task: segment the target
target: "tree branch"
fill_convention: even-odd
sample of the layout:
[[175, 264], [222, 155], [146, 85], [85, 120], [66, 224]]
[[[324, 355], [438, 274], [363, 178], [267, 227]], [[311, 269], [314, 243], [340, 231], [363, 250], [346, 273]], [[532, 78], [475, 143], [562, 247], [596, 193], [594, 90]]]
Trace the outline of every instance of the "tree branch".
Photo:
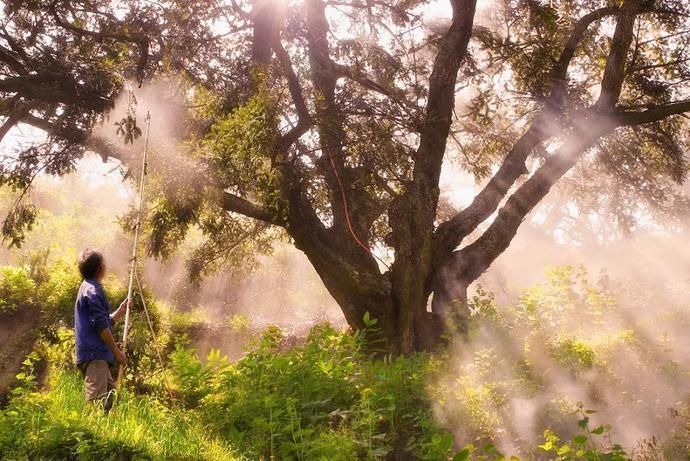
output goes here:
[[402, 91], [396, 91], [381, 84], [373, 80], [362, 72], [358, 72], [350, 66], [334, 63], [334, 68], [338, 77], [346, 78], [358, 84], [364, 88], [387, 97], [391, 100], [407, 108], [415, 111], [419, 109], [417, 105], [405, 98]]
[[34, 116], [30, 114], [24, 114], [21, 119], [21, 122], [50, 133], [54, 128], [53, 124], [41, 118]]
[[[125, 153], [119, 149], [112, 142], [100, 137], [92, 135], [84, 131], [75, 132], [72, 141], [81, 144], [84, 148], [97, 154], [102, 158], [104, 162], [111, 158], [124, 163], [127, 157]], [[24, 123], [44, 131], [50, 135], [55, 131], [55, 127], [54, 123], [26, 112], [21, 118], [20, 122]]]
[[123, 42], [134, 43], [138, 43], [144, 40], [148, 41], [148, 37], [144, 34], [115, 32], [113, 31], [93, 31], [76, 26], [66, 21], [57, 13], [56, 6], [57, 2], [55, 2], [50, 6], [50, 11], [57, 25], [63, 28], [71, 31], [80, 36], [87, 36], [99, 39], [112, 39]]
[[445, 275], [470, 283], [478, 278], [509, 245], [526, 216], [548, 193], [553, 185], [566, 173], [571, 169], [587, 150], [594, 146], [602, 137], [614, 130], [617, 125], [615, 120], [592, 111], [589, 115], [578, 121], [573, 131], [564, 141], [558, 152], [547, 159], [544, 163], [508, 200], [488, 229], [473, 243], [462, 249], [453, 253], [453, 259]]
[[15, 93], [29, 100], [38, 100], [42, 102], [72, 104], [79, 102], [85, 107], [99, 112], [110, 105], [110, 100], [97, 93], [85, 89], [68, 75], [44, 72], [36, 74], [31, 74], [0, 79], [0, 92], [7, 93]]
[[317, 164], [324, 178], [330, 193], [330, 203], [333, 219], [332, 232], [340, 238], [340, 244], [350, 248], [352, 254], [363, 260], [371, 267], [377, 268], [376, 263], [371, 254], [360, 247], [357, 241], [368, 242], [371, 222], [366, 218], [371, 215], [371, 196], [366, 189], [353, 189], [351, 185], [356, 177], [356, 172], [346, 164], [346, 151], [347, 137], [344, 125], [345, 117], [336, 98], [336, 89], [339, 76], [338, 66], [331, 57], [328, 39], [329, 25], [326, 14], [326, 3], [321, 0], [308, 0], [306, 4], [307, 10], [307, 47], [314, 93], [315, 117], [322, 155]]
[[298, 117], [298, 122], [292, 129], [282, 136], [278, 143], [278, 149], [285, 151], [297, 141], [312, 125], [312, 119], [305, 102], [300, 82], [294, 70], [288, 54], [278, 38], [274, 46], [274, 50], [288, 81], [288, 88], [292, 98]]
[[29, 73], [24, 66], [17, 57], [16, 53], [0, 45], [0, 62], [4, 62], [10, 69], [20, 75], [25, 75]]
[[625, 66], [627, 61], [627, 57], [634, 35], [634, 25], [637, 15], [642, 12], [642, 8], [644, 0], [625, 0], [621, 8], [614, 33], [601, 84], [601, 93], [595, 105], [597, 109], [609, 112], [613, 111], [621, 93], [623, 84], [625, 77]]
[[221, 200], [221, 205], [224, 210], [236, 213], [271, 224], [279, 226], [284, 226], [285, 222], [279, 219], [270, 211], [252, 203], [243, 198], [224, 190]]
[[420, 143], [416, 155], [413, 177], [415, 182], [422, 181], [426, 183], [426, 188], [431, 187], [438, 182], [451, 122], [455, 98], [455, 86], [459, 68], [467, 53], [467, 48], [472, 32], [476, 4], [476, 0], [451, 0], [453, 12], [453, 17], [451, 25], [439, 42], [439, 50], [434, 61], [433, 68], [429, 81], [429, 94], [420, 137]]
[[50, 12], [56, 22], [57, 25], [78, 35], [96, 38], [101, 40], [106, 39], [111, 39], [122, 42], [135, 43], [138, 45], [140, 54], [136, 69], [137, 79], [141, 87], [144, 77], [144, 72], [149, 58], [150, 38], [145, 34], [141, 33], [102, 31], [93, 31], [76, 26], [61, 18], [57, 11], [56, 6], [59, 0], [55, 0], [50, 7]]
[[552, 73], [552, 78], [565, 79], [569, 65], [573, 58], [576, 50], [583, 39], [586, 32], [591, 24], [606, 17], [618, 14], [622, 10], [616, 6], [609, 6], [592, 11], [579, 19], [574, 25], [564, 46], [558, 61], [554, 67]]
[[563, 107], [567, 94], [567, 71], [577, 49], [584, 37], [591, 24], [606, 17], [618, 14], [621, 10], [619, 7], [611, 6], [598, 9], [584, 16], [577, 21], [571, 31], [560, 55], [559, 59], [552, 69], [551, 76], [552, 84], [551, 95], [549, 99], [549, 104], [553, 107], [559, 110]]
[[[605, 77], [613, 89], [614, 78], [624, 78], [624, 73], [613, 75], [624, 61], [632, 39], [632, 26], [636, 14], [652, 11], [649, 6], [642, 7], [637, 0], [627, 0], [623, 8], [609, 7], [598, 9], [580, 18], [571, 31], [558, 60], [551, 72], [552, 80], [551, 91], [544, 110], [537, 115], [527, 131], [518, 141], [506, 157], [497, 172], [467, 208], [439, 226], [435, 234], [434, 251], [434, 264], [437, 269], [443, 266], [450, 255], [463, 239], [480, 224], [493, 214], [511, 187], [520, 176], [527, 173], [525, 162], [533, 149], [557, 133], [560, 128], [558, 119], [567, 94], [567, 74], [568, 68], [577, 48], [591, 24], [607, 16], [616, 15], [626, 12], [626, 16], [618, 22], [609, 59], [616, 62], [615, 66], [607, 64], [608, 73]], [[617, 89], [616, 97], [620, 94], [620, 88]], [[563, 122], [566, 126], [572, 122]]]
[[9, 131], [27, 115], [31, 112], [30, 111], [39, 104], [35, 100], [27, 103], [17, 103], [13, 108], [8, 111], [6, 120], [0, 127], [0, 143]]
[[446, 260], [453, 251], [462, 241], [468, 235], [480, 224], [492, 215], [514, 183], [519, 177], [528, 172], [525, 162], [534, 148], [550, 136], [547, 128], [549, 121], [545, 118], [545, 113], [540, 113], [527, 131], [518, 141], [505, 158], [498, 170], [484, 188], [476, 195], [471, 204], [448, 220], [439, 225], [434, 236], [433, 263], [436, 268], [443, 266]]
[[[431, 266], [433, 247], [433, 226], [439, 194], [438, 182], [451, 124], [455, 99], [455, 89], [459, 68], [467, 53], [467, 49], [473, 29], [476, 0], [451, 0], [453, 15], [451, 25], [439, 41], [439, 49], [434, 61], [433, 68], [429, 81], [429, 92], [425, 113], [420, 132], [420, 143], [414, 155], [414, 166], [412, 174], [412, 182], [404, 193], [394, 200], [389, 210], [389, 220], [392, 231], [388, 240], [396, 251], [396, 264], [404, 265], [409, 264]], [[420, 243], [413, 248], [404, 248], [403, 242], [414, 239]], [[420, 254], [424, 254], [424, 261], [420, 260]], [[408, 281], [399, 281], [403, 286]]]
[[634, 126], [649, 123], [657, 122], [671, 116], [690, 112], [690, 99], [686, 100], [662, 105], [650, 107], [644, 111], [626, 110], [623, 108], [618, 108], [621, 110], [615, 116], [621, 126]]
[[560, 178], [569, 171], [588, 149], [595, 145], [598, 140], [620, 126], [632, 126], [659, 121], [671, 116], [690, 112], [690, 99], [676, 102], [649, 108], [643, 111], [622, 110], [612, 114], [602, 114], [594, 107], [589, 115], [578, 121], [572, 134], [564, 140], [562, 148], [539, 168], [531, 178], [510, 197], [494, 221], [479, 239], [467, 247], [453, 253], [452, 260], [444, 272], [444, 276], [456, 278], [467, 285], [480, 276], [501, 253], [507, 248], [525, 217], [543, 198]]

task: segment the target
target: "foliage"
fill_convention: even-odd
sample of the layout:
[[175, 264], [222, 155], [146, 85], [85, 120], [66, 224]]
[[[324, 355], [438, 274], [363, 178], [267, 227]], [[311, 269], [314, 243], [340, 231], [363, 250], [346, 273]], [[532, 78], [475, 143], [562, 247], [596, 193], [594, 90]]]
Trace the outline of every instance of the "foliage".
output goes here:
[[74, 308], [74, 302], [82, 279], [74, 263], [71, 264], [63, 259], [60, 259], [50, 266], [46, 265], [41, 269], [34, 268], [34, 271], [41, 271], [46, 274], [45, 279], [38, 286], [38, 293], [40, 297], [46, 325], [54, 325], [61, 321], [68, 325], [73, 324]]
[[[83, 459], [239, 459], [238, 452], [250, 459], [299, 459], [316, 460], [385, 459], [405, 453], [421, 460], [438, 461], [488, 460], [495, 461], [509, 459], [491, 442], [478, 440], [458, 451], [452, 436], [435, 422], [428, 397], [428, 383], [447, 363], [427, 355], [372, 361], [362, 351], [361, 337], [345, 334], [328, 326], [314, 327], [304, 344], [289, 347], [278, 329], [268, 329], [249, 349], [246, 357], [232, 365], [215, 350], [202, 364], [191, 350], [178, 346], [171, 358], [170, 367], [177, 402], [172, 406], [152, 395], [136, 395], [124, 390], [110, 414], [83, 402], [81, 377], [74, 372], [59, 371], [53, 375], [48, 393], [41, 393], [36, 390], [32, 368], [37, 354], [27, 359], [21, 380], [7, 409], [0, 411], [0, 448], [11, 460], [24, 458], [59, 459], [76, 456]], [[604, 460], [621, 461], [629, 459], [621, 447], [610, 442], [610, 426], [591, 427], [589, 417], [596, 412], [579, 407], [577, 425], [579, 433], [563, 443], [553, 430], [544, 431], [544, 443], [537, 447], [551, 459], [574, 461]], [[464, 421], [481, 416], [467, 414]]]
[[602, 425], [592, 428], [590, 424], [590, 416], [597, 411], [584, 409], [580, 403], [578, 410], [580, 418], [576, 423], [581, 430], [581, 433], [573, 437], [571, 441], [561, 442], [558, 436], [549, 429], [544, 432], [545, 443], [538, 447], [558, 461], [627, 461], [631, 459], [620, 445], [611, 443], [610, 433], [611, 427], [607, 425]]
[[35, 293], [36, 284], [25, 268], [8, 266], [2, 266], [0, 269], [0, 314], [12, 313], [18, 309], [35, 307], [37, 301]]
[[31, 231], [37, 219], [37, 208], [31, 204], [20, 203], [11, 210], [3, 221], [0, 231], [3, 243], [9, 242], [9, 248], [13, 247], [20, 248], [26, 239], [26, 232]]
[[116, 130], [116, 135], [122, 136], [125, 144], [133, 144], [135, 140], [142, 135], [142, 129], [137, 125], [136, 110], [137, 101], [133, 91], [130, 88], [129, 95], [128, 105], [125, 117], [123, 117], [120, 121], [115, 122]]
[[36, 390], [37, 386], [36, 375], [36, 363], [40, 360], [40, 356], [35, 352], [31, 352], [22, 363], [21, 370], [16, 376], [17, 382], [16, 387], [12, 389], [12, 395], [16, 396], [20, 396], [29, 392]]
[[[30, 257], [28, 268], [11, 266], [0, 267], [0, 314], [9, 314], [21, 307], [40, 309], [39, 339], [35, 346], [36, 351], [45, 359], [50, 369], [74, 369], [74, 336], [72, 327], [74, 323], [74, 303], [82, 278], [74, 264], [60, 258], [50, 261], [45, 257]], [[138, 294], [135, 290], [129, 335], [129, 351], [128, 382], [133, 388], [161, 393], [164, 389], [163, 380], [150, 330]], [[162, 329], [158, 302], [146, 291], [144, 294], [154, 330], [160, 333], [158, 346], [162, 349], [172, 343], [172, 338], [179, 340], [184, 329], [189, 327], [188, 322], [181, 325], [176, 329], [168, 322]], [[109, 275], [104, 283], [110, 306], [114, 309], [127, 295], [126, 286], [115, 276]], [[121, 337], [122, 324], [115, 324], [114, 331], [115, 337]]]
[[241, 459], [223, 442], [208, 436], [203, 425], [189, 413], [171, 408], [150, 397], [137, 397], [127, 392], [119, 394], [117, 403], [109, 414], [104, 414], [101, 408], [85, 403], [83, 397], [83, 382], [78, 374], [61, 372], [54, 376], [49, 393], [40, 393], [26, 390], [12, 400], [8, 408], [0, 413], [0, 450], [5, 460], [35, 459], [58, 460], [69, 459], [92, 460], [206, 459], [211, 460], [234, 460]]
[[[153, 211], [148, 223], [151, 236], [149, 249], [156, 257], [168, 257], [183, 244], [190, 233], [198, 240], [188, 253], [187, 268], [193, 282], [198, 282], [202, 276], [213, 274], [223, 267], [231, 267], [239, 274], [254, 268], [256, 255], [269, 253], [281, 233], [265, 224], [239, 215], [231, 215], [222, 207], [224, 190], [245, 197], [282, 220], [287, 212], [286, 202], [281, 198], [277, 160], [271, 150], [277, 136], [274, 104], [266, 89], [227, 113], [222, 108], [212, 104], [219, 111], [212, 116], [218, 120], [201, 139], [190, 141], [188, 148], [196, 162], [190, 162], [188, 171], [180, 177], [180, 165], [172, 165], [169, 171], [158, 172], [162, 175], [161, 194], [154, 201]], [[198, 95], [201, 101], [206, 101], [207, 91]]]
[[[436, 416], [443, 428], [459, 428], [455, 434], [455, 442], [480, 447], [510, 437], [524, 456], [543, 457], [528, 440], [539, 437], [545, 427], [572, 445], [573, 436], [579, 436], [573, 415], [578, 413], [578, 400], [586, 401], [588, 407], [599, 408], [594, 435], [598, 435], [601, 425], [614, 419], [654, 421], [663, 429], [669, 449], [684, 452], [688, 435], [681, 420], [670, 415], [660, 415], [659, 407], [685, 408], [678, 391], [678, 382], [686, 382], [688, 364], [672, 351], [671, 344], [684, 341], [687, 320], [647, 307], [660, 305], [660, 293], [647, 293], [640, 305], [620, 304], [619, 295], [635, 292], [635, 284], [613, 286], [605, 274], [594, 283], [583, 266], [569, 265], [549, 269], [545, 282], [523, 291], [517, 305], [498, 306], [493, 296], [480, 288], [470, 301], [474, 318], [469, 340], [456, 350], [448, 371], [438, 379], [432, 379], [429, 390]], [[613, 446], [599, 444], [601, 459], [620, 459], [603, 456], [616, 451]], [[626, 427], [615, 427], [620, 431], [613, 434], [606, 430], [606, 440], [626, 433]], [[675, 340], [662, 331], [673, 331]], [[573, 445], [572, 459], [578, 459]], [[658, 335], [658, 339], [651, 340], [650, 335]]]
[[202, 143], [202, 153], [207, 159], [213, 172], [222, 186], [256, 198], [258, 202], [279, 216], [284, 217], [286, 210], [280, 196], [278, 181], [278, 172], [274, 164], [276, 159], [271, 156], [276, 137], [274, 114], [275, 110], [268, 95], [264, 90], [244, 104], [216, 122]]
[[175, 385], [198, 410], [210, 427], [252, 458], [303, 459], [382, 459], [396, 451], [409, 450], [421, 459], [443, 459], [451, 450], [450, 436], [434, 425], [425, 395], [425, 377], [439, 364], [426, 355], [377, 361], [367, 359], [360, 337], [348, 335], [325, 325], [314, 327], [305, 343], [291, 348], [286, 347], [286, 339], [278, 329], [268, 329], [238, 362], [229, 364], [214, 351], [203, 366], [190, 351], [179, 348], [172, 359]]
[[[647, 459], [660, 459], [662, 453], [686, 453], [687, 437], [681, 430], [658, 442], [642, 442], [636, 452], [614, 443], [625, 426], [617, 423], [616, 431], [605, 423], [612, 415], [604, 410], [598, 414], [575, 401], [570, 389], [559, 388], [559, 382], [575, 383], [587, 389], [589, 399], [596, 401], [607, 388], [625, 389], [616, 406], [635, 405], [637, 413], [658, 419], [659, 399], [644, 383], [622, 382], [619, 356], [635, 362], [647, 352], [653, 364], [633, 367], [639, 382], [666, 375], [676, 381], [686, 374], [680, 363], [672, 373], [664, 351], [671, 348], [671, 338], [656, 349], [646, 350], [631, 324], [621, 328], [617, 303], [603, 283], [593, 284], [581, 266], [562, 266], [549, 271], [547, 281], [523, 292], [518, 305], [505, 310], [482, 288], [471, 300], [474, 318], [484, 320], [470, 332], [471, 340], [457, 356], [453, 350], [372, 360], [369, 353], [379, 324], [370, 314], [363, 320], [367, 328], [353, 334], [325, 325], [315, 326], [306, 338], [289, 337], [274, 326], [256, 336], [246, 318], [237, 315], [228, 320], [236, 331], [251, 340], [244, 357], [232, 364], [216, 349], [201, 361], [194, 350], [189, 333], [202, 321], [199, 312], [174, 314], [150, 299], [159, 344], [168, 360], [166, 374], [158, 368], [145, 322], [135, 315], [130, 352], [132, 363], [126, 386], [109, 416], [83, 402], [81, 376], [71, 367], [73, 346], [72, 328], [54, 326], [24, 363], [8, 407], [0, 412], [0, 450], [7, 459], [240, 459], [305, 459], [310, 460], [393, 459], [397, 456], [432, 461], [497, 460], [520, 459], [504, 453], [506, 436], [513, 437], [523, 459], [555, 459], [567, 461], [627, 460], [643, 450]], [[46, 361], [51, 371], [46, 389], [37, 388], [39, 360]], [[512, 406], [524, 401], [533, 406], [533, 421]], [[124, 287], [111, 279], [111, 298], [120, 299]], [[664, 381], [650, 381], [649, 388], [662, 386]], [[522, 441], [514, 435], [528, 433]], [[170, 384], [172, 401], [165, 391]], [[50, 278], [36, 277], [48, 284]]]

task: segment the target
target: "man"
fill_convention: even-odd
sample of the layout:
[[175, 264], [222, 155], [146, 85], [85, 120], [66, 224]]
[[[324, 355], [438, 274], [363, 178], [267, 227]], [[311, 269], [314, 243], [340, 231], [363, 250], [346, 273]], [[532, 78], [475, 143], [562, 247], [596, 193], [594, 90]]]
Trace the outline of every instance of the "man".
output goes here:
[[77, 366], [84, 375], [86, 399], [90, 401], [102, 401], [107, 412], [112, 405], [112, 392], [115, 383], [110, 368], [115, 366], [116, 362], [123, 366], [127, 364], [127, 358], [115, 342], [112, 332], [112, 322], [122, 317], [127, 309], [128, 300], [123, 301], [114, 313], [110, 314], [109, 304], [101, 284], [105, 276], [106, 268], [103, 256], [100, 252], [88, 249], [81, 254], [78, 262], [79, 270], [83, 278], [75, 304], [75, 334]]

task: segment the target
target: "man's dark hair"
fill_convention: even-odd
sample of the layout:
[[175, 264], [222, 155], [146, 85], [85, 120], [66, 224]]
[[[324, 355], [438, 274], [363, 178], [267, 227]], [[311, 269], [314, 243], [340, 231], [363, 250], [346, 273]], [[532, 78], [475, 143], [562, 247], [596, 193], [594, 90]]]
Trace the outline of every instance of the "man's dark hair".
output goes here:
[[81, 254], [78, 263], [79, 271], [84, 279], [94, 278], [98, 272], [104, 260], [103, 256], [98, 250], [86, 249]]

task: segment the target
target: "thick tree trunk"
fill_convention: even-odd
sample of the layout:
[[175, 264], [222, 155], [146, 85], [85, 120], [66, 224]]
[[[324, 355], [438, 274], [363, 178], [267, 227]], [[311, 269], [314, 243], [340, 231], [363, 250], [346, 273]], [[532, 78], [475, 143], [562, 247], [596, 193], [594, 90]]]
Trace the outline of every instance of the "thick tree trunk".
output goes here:
[[[365, 313], [378, 321], [368, 332], [368, 338], [372, 351], [397, 355], [431, 350], [439, 344], [444, 328], [440, 315], [427, 311], [428, 297], [424, 292], [423, 284], [417, 281], [419, 277], [410, 266], [404, 274], [394, 273], [401, 270], [400, 266], [394, 267], [392, 273], [382, 274], [377, 271], [356, 268], [343, 259], [335, 260], [324, 256], [324, 251], [317, 251], [312, 240], [309, 244], [300, 246], [307, 256], [327, 289], [339, 305], [350, 327], [355, 331], [367, 328], [364, 322]], [[394, 281], [409, 280], [405, 290], [396, 290]]]
[[467, 293], [469, 283], [455, 280], [451, 280], [440, 276], [434, 287], [432, 303], [432, 312], [442, 320], [445, 331], [450, 334], [458, 334], [463, 336], [467, 334], [469, 329], [470, 314]]
[[428, 232], [424, 235], [416, 235], [411, 233], [402, 241], [396, 244], [396, 259], [391, 271], [391, 296], [396, 312], [397, 328], [400, 333], [399, 344], [400, 352], [406, 354], [425, 349], [429, 346], [429, 328], [426, 324], [429, 320], [427, 309], [428, 295], [425, 291], [425, 281], [431, 268], [431, 250], [432, 234]]

